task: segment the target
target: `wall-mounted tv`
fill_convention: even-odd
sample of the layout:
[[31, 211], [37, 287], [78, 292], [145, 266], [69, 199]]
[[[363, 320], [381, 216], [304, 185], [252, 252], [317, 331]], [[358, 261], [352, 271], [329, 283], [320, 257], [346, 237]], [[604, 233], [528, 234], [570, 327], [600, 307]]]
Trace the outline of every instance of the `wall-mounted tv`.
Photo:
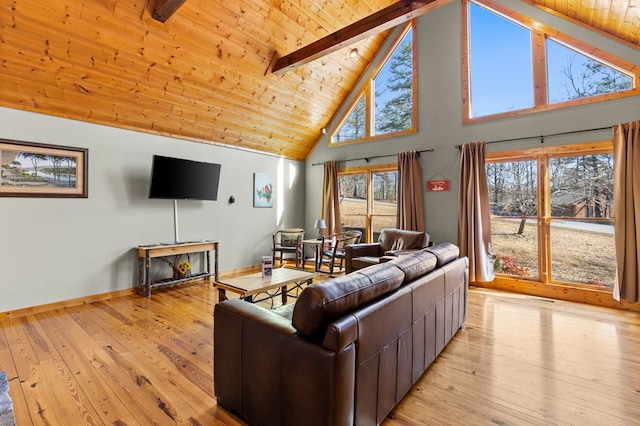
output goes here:
[[175, 199], [217, 200], [221, 164], [211, 163], [154, 155], [153, 158], [150, 187], [149, 198]]

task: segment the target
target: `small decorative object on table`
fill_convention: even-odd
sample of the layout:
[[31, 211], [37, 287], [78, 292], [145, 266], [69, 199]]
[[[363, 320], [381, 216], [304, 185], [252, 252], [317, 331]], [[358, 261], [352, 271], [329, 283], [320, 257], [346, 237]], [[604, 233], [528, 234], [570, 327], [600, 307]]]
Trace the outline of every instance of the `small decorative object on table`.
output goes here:
[[182, 255], [177, 255], [172, 262], [167, 261], [171, 266], [173, 270], [173, 279], [180, 279], [188, 277], [191, 275], [191, 265], [189, 256], [187, 253], [187, 260], [180, 260]]
[[262, 259], [262, 276], [265, 277], [271, 277], [272, 275], [273, 264], [273, 260], [272, 256], [263, 256]]
[[320, 240], [322, 240], [323, 236], [323, 230], [326, 229], [326, 224], [324, 219], [317, 219], [316, 221], [315, 228], [318, 229], [318, 235], [317, 239]]

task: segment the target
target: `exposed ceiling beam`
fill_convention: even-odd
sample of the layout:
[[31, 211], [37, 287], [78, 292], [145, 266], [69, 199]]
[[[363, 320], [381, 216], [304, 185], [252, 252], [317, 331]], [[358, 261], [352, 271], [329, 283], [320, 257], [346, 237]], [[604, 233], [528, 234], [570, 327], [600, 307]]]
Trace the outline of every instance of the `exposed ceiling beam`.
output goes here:
[[152, 16], [155, 19], [161, 22], [164, 22], [172, 16], [178, 9], [181, 6], [187, 1], [185, 0], [156, 0], [156, 2]]
[[272, 69], [272, 73], [277, 75], [294, 69], [347, 46], [422, 15], [451, 1], [452, 0], [401, 0], [379, 11], [348, 26], [318, 40], [296, 51], [278, 59]]

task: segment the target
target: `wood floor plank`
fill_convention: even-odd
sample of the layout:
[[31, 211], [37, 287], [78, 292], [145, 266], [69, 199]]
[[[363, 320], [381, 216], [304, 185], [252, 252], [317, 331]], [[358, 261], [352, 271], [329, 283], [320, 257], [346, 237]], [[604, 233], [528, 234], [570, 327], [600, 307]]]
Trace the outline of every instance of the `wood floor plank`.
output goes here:
[[[41, 325], [47, 321], [47, 317], [41, 317], [37, 320], [32, 316], [26, 316], [16, 320], [17, 327], [12, 328], [16, 341], [24, 352], [29, 352], [29, 372], [25, 380], [20, 372], [22, 390], [29, 405], [36, 409], [29, 409], [31, 417], [47, 424], [101, 424], [91, 401], [78, 386], [77, 381], [56, 350], [49, 337], [43, 329]], [[65, 407], [64, 411], [59, 410], [59, 407]]]
[[[216, 296], [211, 284], [183, 284], [155, 290], [151, 299], [134, 294], [74, 307], [39, 313], [20, 318], [8, 318], [0, 323], [0, 369], [7, 372], [18, 425], [63, 424], [167, 425], [172, 424], [207, 425], [244, 425], [235, 415], [217, 407], [213, 389], [213, 312]], [[429, 425], [592, 425], [623, 426], [639, 424], [640, 412], [640, 314], [480, 289], [471, 289], [469, 296], [469, 313], [467, 323], [383, 424], [387, 426], [424, 424]]]
[[102, 421], [106, 424], [138, 424], [148, 421], [146, 413], [137, 409], [140, 405], [130, 392], [124, 392], [122, 377], [116, 380], [113, 363], [108, 361], [108, 354], [95, 341], [84, 334], [82, 330], [70, 316], [57, 312], [51, 314], [51, 322], [49, 327], [45, 327], [46, 332], [52, 337], [52, 341], [83, 390], [91, 399]]
[[110, 319], [111, 315], [103, 310], [99, 310], [88, 316], [76, 319], [91, 331], [103, 326], [105, 331], [100, 337], [110, 357], [128, 376], [145, 398], [152, 401], [156, 401], [156, 405], [165, 415], [164, 421], [182, 422], [187, 420], [180, 416], [180, 412], [206, 408], [202, 403], [207, 398], [211, 406], [215, 405], [212, 395], [213, 384], [212, 379], [212, 366], [208, 371], [200, 370], [198, 376], [206, 378], [207, 385], [196, 386], [182, 372], [177, 370], [173, 363], [161, 349], [157, 340], [167, 337], [146, 328], [132, 327], [111, 326]]

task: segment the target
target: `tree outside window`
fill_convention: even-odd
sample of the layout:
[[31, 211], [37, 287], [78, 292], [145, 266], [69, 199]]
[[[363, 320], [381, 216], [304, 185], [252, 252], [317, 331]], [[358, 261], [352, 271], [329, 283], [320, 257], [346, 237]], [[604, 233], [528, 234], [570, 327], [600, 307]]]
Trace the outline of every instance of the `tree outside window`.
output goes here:
[[331, 143], [338, 143], [356, 141], [363, 141], [373, 137], [392, 135], [415, 130], [414, 116], [415, 102], [415, 80], [414, 35], [413, 26], [411, 22], [400, 35], [395, 46], [383, 60], [379, 69], [371, 80], [365, 83], [363, 90], [354, 106], [347, 114], [336, 131], [331, 138]]

